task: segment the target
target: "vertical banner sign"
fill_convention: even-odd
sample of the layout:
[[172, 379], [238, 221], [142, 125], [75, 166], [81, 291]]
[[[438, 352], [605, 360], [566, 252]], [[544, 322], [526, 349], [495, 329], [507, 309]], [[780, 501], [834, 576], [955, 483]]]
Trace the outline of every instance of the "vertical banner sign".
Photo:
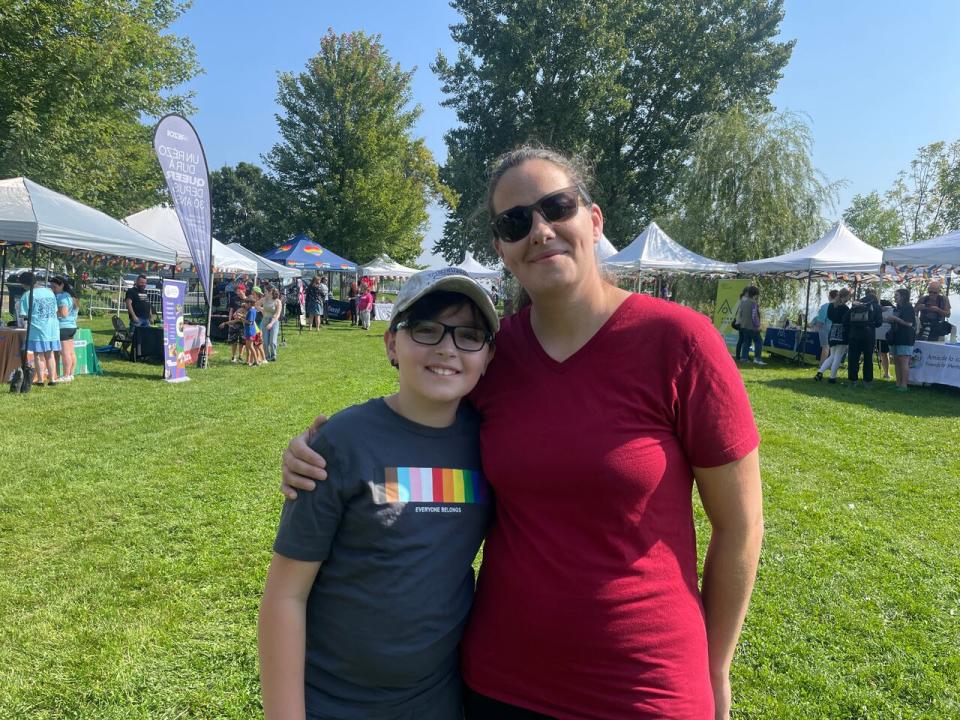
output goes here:
[[189, 380], [186, 374], [186, 360], [184, 342], [184, 328], [183, 311], [187, 288], [186, 282], [166, 279], [163, 281], [162, 296], [162, 306], [164, 349], [164, 379], [169, 382], [180, 382]]
[[713, 319], [713, 323], [725, 340], [728, 346], [736, 346], [738, 338], [738, 332], [732, 328], [731, 323], [734, 319], [736, 310], [739, 303], [741, 293], [751, 282], [747, 279], [735, 279], [731, 280], [718, 280], [717, 295]]
[[[170, 114], [161, 119], [155, 130], [154, 147], [174, 203], [174, 207], [186, 240], [195, 270], [203, 286], [208, 305], [207, 338], [210, 330], [210, 314], [212, 310], [212, 248], [210, 195], [207, 163], [198, 135], [187, 119], [175, 114]], [[198, 361], [198, 367], [205, 367], [205, 357]]]

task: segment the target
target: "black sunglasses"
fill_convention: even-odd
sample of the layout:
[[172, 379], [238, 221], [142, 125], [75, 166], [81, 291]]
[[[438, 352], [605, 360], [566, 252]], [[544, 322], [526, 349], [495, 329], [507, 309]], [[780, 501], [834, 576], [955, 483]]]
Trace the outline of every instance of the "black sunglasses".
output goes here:
[[408, 329], [411, 339], [420, 344], [430, 346], [439, 345], [448, 333], [452, 336], [455, 347], [462, 351], [469, 352], [478, 352], [488, 343], [492, 342], [493, 338], [492, 334], [483, 329], [469, 326], [451, 326], [439, 322], [422, 320], [424, 321], [402, 321], [397, 324], [397, 329]]
[[531, 205], [513, 207], [498, 214], [490, 223], [495, 235], [506, 242], [516, 242], [526, 237], [531, 232], [534, 211], [538, 212], [548, 223], [561, 222], [569, 219], [575, 215], [578, 209], [580, 198], [589, 205], [591, 200], [586, 190], [579, 185], [575, 185], [554, 192], [541, 198]]

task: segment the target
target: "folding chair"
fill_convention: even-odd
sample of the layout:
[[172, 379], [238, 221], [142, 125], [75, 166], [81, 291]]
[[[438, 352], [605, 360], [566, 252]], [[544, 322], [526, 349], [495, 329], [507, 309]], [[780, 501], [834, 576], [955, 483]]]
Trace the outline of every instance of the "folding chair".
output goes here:
[[111, 318], [114, 329], [114, 334], [109, 343], [110, 346], [116, 347], [117, 342], [120, 344], [119, 351], [129, 358], [133, 356], [131, 352], [133, 338], [128, 328], [118, 316], [115, 315]]

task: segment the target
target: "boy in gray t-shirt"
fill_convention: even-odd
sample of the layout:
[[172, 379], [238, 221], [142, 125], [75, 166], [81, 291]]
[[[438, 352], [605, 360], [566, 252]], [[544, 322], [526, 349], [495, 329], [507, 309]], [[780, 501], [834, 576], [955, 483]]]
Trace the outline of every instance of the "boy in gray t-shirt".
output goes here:
[[496, 311], [484, 290], [460, 271], [447, 269], [420, 273], [409, 280], [398, 297], [385, 340], [388, 358], [400, 371], [400, 392], [338, 412], [317, 434], [311, 445], [327, 458], [328, 482], [284, 505], [260, 615], [260, 653], [264, 708], [267, 720], [292, 717], [379, 720], [451, 720], [461, 717], [457, 648], [472, 600], [474, 580], [471, 563], [481, 543], [491, 512], [489, 491], [480, 471], [479, 419], [470, 406], [460, 401], [472, 390], [493, 354], [492, 337], [498, 326]]

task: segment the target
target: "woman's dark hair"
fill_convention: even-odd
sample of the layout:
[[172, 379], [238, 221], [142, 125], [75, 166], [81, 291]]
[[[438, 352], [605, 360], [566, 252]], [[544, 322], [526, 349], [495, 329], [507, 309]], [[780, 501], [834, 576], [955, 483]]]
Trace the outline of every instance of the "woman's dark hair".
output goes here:
[[25, 287], [29, 288], [33, 286], [36, 281], [36, 277], [34, 273], [29, 271], [24, 271], [19, 276], [19, 283]]
[[911, 293], [909, 287], [903, 287], [896, 290], [894, 294], [895, 300], [899, 297], [902, 298], [903, 304], [908, 304], [910, 300]]
[[479, 327], [483, 328], [492, 334], [492, 330], [483, 314], [474, 302], [468, 297], [460, 293], [447, 291], [439, 291], [428, 294], [417, 301], [408, 309], [400, 313], [392, 320], [389, 328], [389, 332], [396, 332], [401, 321], [413, 322], [434, 320], [440, 315], [449, 310], [458, 310], [465, 306], [471, 309], [473, 322]]
[[746, 295], [750, 298], [754, 298], [758, 296], [760, 291], [756, 286], [748, 286], [745, 291]]
[[52, 278], [52, 282], [59, 284], [63, 287], [63, 291], [69, 294], [72, 298], [74, 307], [79, 307], [78, 297], [74, 288], [67, 278], [62, 276], [59, 276]]
[[832, 301], [836, 299], [839, 291], [836, 289], [831, 289], [828, 294], [828, 298], [831, 302]]

